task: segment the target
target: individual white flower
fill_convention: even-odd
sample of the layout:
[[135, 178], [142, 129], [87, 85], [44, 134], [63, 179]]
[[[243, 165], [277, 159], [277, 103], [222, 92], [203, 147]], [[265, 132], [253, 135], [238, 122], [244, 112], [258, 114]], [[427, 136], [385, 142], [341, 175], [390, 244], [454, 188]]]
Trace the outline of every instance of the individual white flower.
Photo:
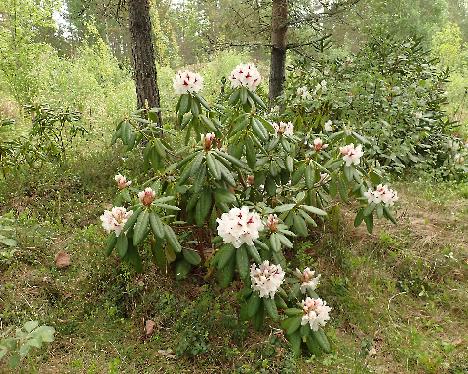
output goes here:
[[152, 188], [148, 187], [144, 190], [139, 192], [138, 195], [139, 200], [142, 204], [146, 206], [150, 206], [154, 200], [155, 198], [156, 193], [155, 192]]
[[298, 87], [296, 91], [297, 96], [298, 96], [303, 100], [310, 100], [312, 97], [308, 90], [309, 89], [305, 86], [301, 86], [303, 87]]
[[216, 137], [214, 133], [207, 133], [201, 135], [201, 140], [205, 150], [210, 150], [213, 142], [214, 141]]
[[420, 119], [423, 118], [423, 113], [420, 111], [416, 112], [415, 111], [414, 115], [416, 119]]
[[274, 128], [276, 136], [277, 135], [281, 135], [292, 136], [294, 132], [294, 125], [290, 122], [280, 122], [278, 123], [272, 123], [272, 127]]
[[131, 185], [132, 182], [131, 181], [127, 181], [127, 178], [124, 176], [120, 174], [116, 174], [114, 178], [117, 183], [117, 185], [119, 189], [123, 189]]
[[269, 214], [268, 218], [267, 219], [267, 226], [271, 232], [276, 232], [277, 230], [277, 225], [279, 224], [279, 220], [276, 214]]
[[318, 152], [327, 148], [328, 146], [328, 144], [324, 144], [322, 139], [320, 138], [315, 138], [313, 142], [313, 148], [314, 148], [316, 152]]
[[396, 201], [398, 201], [398, 196], [397, 191], [391, 189], [386, 185], [379, 184], [374, 191], [371, 189], [364, 193], [364, 195], [368, 200], [368, 204], [373, 203], [377, 204], [382, 202], [386, 206], [393, 206]]
[[397, 192], [392, 189], [388, 188], [388, 186], [386, 185], [379, 184], [376, 189], [376, 193], [380, 194], [381, 199], [382, 203], [386, 205], [387, 206], [393, 206], [396, 201], [398, 201], [398, 197]]
[[319, 298], [318, 299], [314, 299], [307, 297], [302, 303], [304, 314], [301, 320], [301, 325], [310, 325], [311, 330], [316, 331], [321, 327], [325, 326], [327, 322], [330, 318], [329, 313], [331, 309], [326, 303], [326, 302]]
[[231, 84], [232, 88], [245, 87], [254, 92], [261, 81], [261, 77], [259, 72], [253, 63], [248, 64], [239, 64], [231, 73], [229, 77]]
[[447, 148], [450, 150], [454, 151], [458, 151], [460, 148], [460, 142], [454, 139], [449, 139], [447, 142]]
[[332, 128], [333, 122], [330, 120], [329, 120], [325, 122], [324, 126], [324, 130], [328, 132], [334, 131], [333, 130], [333, 126]]
[[362, 145], [359, 144], [356, 148], [353, 143], [352, 143], [340, 148], [340, 152], [346, 164], [346, 166], [351, 166], [352, 164], [357, 165], [360, 163], [360, 158], [363, 156]]
[[173, 87], [176, 93], [180, 95], [190, 93], [196, 93], [200, 91], [203, 87], [203, 78], [199, 74], [189, 71], [178, 71], [173, 81]]
[[[398, 192], [394, 190], [391, 189], [389, 190], [392, 196], [391, 197], [388, 203], [386, 203], [387, 206], [393, 206], [395, 202], [397, 202], [399, 199]], [[385, 203], [385, 201], [383, 202]]]
[[298, 269], [296, 267], [295, 274], [298, 279], [299, 279], [301, 283], [300, 288], [301, 292], [305, 294], [307, 291], [309, 289], [313, 291], [315, 290], [320, 282], [321, 275], [319, 273], [315, 278], [315, 271], [310, 270], [309, 266], [302, 271], [302, 272]]
[[276, 293], [283, 282], [285, 274], [280, 265], [271, 264], [266, 260], [257, 267], [256, 264], [252, 264], [250, 271], [250, 275], [252, 283], [251, 288], [259, 293], [259, 297], [263, 298], [267, 298], [269, 297], [273, 299]]
[[326, 93], [327, 89], [327, 84], [326, 80], [322, 80], [321, 82], [316, 84], [314, 91], [314, 94], [317, 94], [320, 90], [322, 93]]
[[370, 187], [367, 192], [364, 192], [364, 196], [368, 199], [368, 203], [370, 204], [373, 203], [377, 204], [381, 202], [380, 195], [376, 194]]
[[458, 164], [464, 164], [465, 159], [462, 154], [458, 153], [454, 155], [454, 162]]
[[248, 207], [244, 206], [241, 208], [232, 208], [229, 212], [221, 214], [221, 218], [217, 218], [218, 228], [217, 226], [218, 235], [222, 237], [224, 242], [232, 244], [235, 248], [239, 248], [243, 244], [254, 245], [253, 241], [259, 238], [259, 233], [263, 228], [263, 224], [258, 213], [254, 212], [250, 212]]
[[276, 105], [270, 109], [270, 113], [278, 115], [280, 112], [280, 107], [277, 105]]
[[102, 214], [100, 218], [102, 222], [102, 227], [107, 233], [114, 232], [116, 236], [119, 236], [122, 231], [124, 226], [128, 219], [134, 212], [132, 210], [128, 211], [123, 207], [114, 207], [110, 210], [105, 210], [103, 216]]

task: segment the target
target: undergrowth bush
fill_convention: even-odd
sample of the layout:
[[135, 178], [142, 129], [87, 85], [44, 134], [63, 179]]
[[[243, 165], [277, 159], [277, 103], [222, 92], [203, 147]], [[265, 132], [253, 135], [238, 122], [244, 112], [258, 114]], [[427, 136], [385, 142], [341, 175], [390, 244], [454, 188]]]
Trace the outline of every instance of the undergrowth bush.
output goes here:
[[465, 162], [466, 152], [463, 139], [454, 135], [459, 125], [451, 120], [444, 111], [447, 101], [445, 89], [449, 72], [438, 67], [437, 62], [422, 46], [420, 39], [399, 40], [389, 35], [375, 35], [357, 54], [341, 58], [330, 57], [326, 52], [327, 41], [317, 45], [317, 58], [311, 61], [306, 59], [298, 61], [291, 70], [283, 99], [283, 104], [289, 119], [298, 127], [313, 131], [336, 129], [356, 130], [367, 138], [365, 144], [372, 163], [392, 172], [401, 173], [409, 169], [433, 171], [441, 178], [463, 178], [467, 170]]
[[14, 261], [17, 243], [16, 238], [16, 233], [15, 222], [12, 218], [4, 216], [0, 216], [0, 270], [3, 271], [3, 267], [7, 266]]
[[[355, 131], [313, 132], [303, 126], [297, 132], [292, 122], [282, 122], [280, 116], [272, 123], [265, 105], [256, 91], [262, 76], [253, 64], [239, 64], [228, 77], [230, 86], [222, 93], [216, 105], [211, 105], [199, 94], [203, 87], [203, 76], [189, 71], [179, 71], [174, 79], [174, 88], [179, 97], [176, 107], [177, 124], [160, 128], [155, 127], [157, 111], [146, 107], [119, 122], [112, 142], [120, 140], [128, 150], [143, 157], [143, 168], [130, 180], [120, 173], [114, 177], [118, 190], [113, 209], [105, 211], [101, 218], [103, 227], [109, 234], [106, 252], [109, 256], [114, 249], [122, 259], [142, 271], [143, 252], [151, 253], [154, 261], [163, 271], [174, 269], [176, 279], [184, 279], [193, 271], [205, 273], [206, 280], [215, 275], [220, 287], [227, 287], [237, 278], [244, 285], [239, 294], [240, 319], [250, 321], [259, 330], [267, 317], [280, 322], [295, 353], [300, 354], [303, 344], [312, 353], [329, 352], [331, 348], [323, 329], [328, 320], [331, 309], [315, 292], [321, 277], [308, 267], [302, 270], [291, 268], [288, 258], [293, 257], [298, 238], [308, 236], [310, 227], [326, 224], [327, 211], [338, 201], [357, 200], [355, 227], [365, 222], [368, 230], [372, 232], [374, 218], [386, 218], [394, 222], [391, 208], [398, 199], [397, 193], [382, 183], [382, 173], [373, 163], [361, 162], [366, 155], [360, 143], [366, 140]], [[202, 344], [195, 351], [203, 351], [204, 331], [186, 339]], [[185, 352], [191, 346], [190, 342], [178, 349]]]
[[31, 120], [31, 126], [26, 135], [22, 135], [16, 126], [16, 121], [10, 119], [0, 120], [0, 133], [4, 134], [4, 138], [0, 141], [0, 159], [1, 175], [5, 176], [9, 171], [16, 170], [24, 164], [35, 167], [45, 162], [55, 162], [59, 164], [64, 164], [67, 160], [67, 154], [73, 141], [79, 136], [83, 137], [88, 131], [82, 124], [82, 117], [80, 112], [63, 108], [52, 108], [47, 104], [42, 104], [38, 105], [26, 105], [25, 110], [29, 113]]
[[457, 131], [461, 137], [468, 137], [468, 111], [467, 107], [468, 97], [468, 88], [467, 84], [468, 68], [468, 46], [463, 40], [462, 35], [462, 31], [457, 24], [449, 22], [432, 36], [432, 54], [440, 60], [440, 64], [442, 64], [450, 69], [449, 81], [447, 85], [448, 101], [448, 113], [459, 122], [461, 123], [461, 127]]
[[79, 48], [73, 58], [62, 57], [58, 55], [56, 51], [51, 51], [40, 56], [40, 62], [35, 65], [32, 73], [39, 78], [36, 87], [36, 92], [27, 103], [39, 103], [46, 102], [54, 106], [75, 108], [82, 113], [85, 122], [93, 133], [104, 135], [110, 131], [108, 127], [133, 109], [136, 100], [134, 83], [131, 77], [130, 69], [117, 61], [104, 41], [98, 40], [93, 46], [85, 45]]

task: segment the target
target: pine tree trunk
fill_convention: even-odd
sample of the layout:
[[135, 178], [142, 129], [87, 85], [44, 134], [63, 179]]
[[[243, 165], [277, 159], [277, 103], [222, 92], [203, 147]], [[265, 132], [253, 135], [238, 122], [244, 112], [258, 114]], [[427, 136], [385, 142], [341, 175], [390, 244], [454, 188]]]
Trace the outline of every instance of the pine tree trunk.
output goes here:
[[288, 0], [272, 0], [272, 7], [271, 32], [271, 42], [272, 46], [271, 55], [269, 86], [269, 93], [270, 105], [273, 105], [278, 96], [282, 95], [285, 78], [286, 50], [286, 40], [288, 16]]
[[[152, 30], [148, 0], [131, 0], [128, 2], [129, 8], [129, 27], [131, 36], [132, 50], [132, 56], [137, 98], [137, 108], [144, 108], [146, 101], [149, 108], [160, 107], [160, 100], [159, 91], [157, 83], [157, 72], [155, 62], [154, 48], [152, 38]], [[161, 125], [161, 115], [159, 112], [159, 125]]]

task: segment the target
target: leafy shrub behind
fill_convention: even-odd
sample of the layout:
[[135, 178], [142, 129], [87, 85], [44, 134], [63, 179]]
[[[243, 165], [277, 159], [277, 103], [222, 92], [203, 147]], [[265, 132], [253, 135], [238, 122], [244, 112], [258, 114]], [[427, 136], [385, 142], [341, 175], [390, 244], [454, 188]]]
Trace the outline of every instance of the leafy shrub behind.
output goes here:
[[400, 173], [409, 167], [426, 170], [437, 169], [439, 174], [444, 177], [460, 175], [467, 169], [456, 155], [461, 148], [462, 140], [451, 135], [458, 125], [450, 120], [443, 109], [447, 102], [445, 88], [449, 72], [438, 69], [437, 63], [421, 45], [421, 40], [412, 38], [400, 40], [385, 35], [375, 36], [357, 54], [342, 58], [331, 58], [325, 53], [319, 53], [318, 59], [297, 62], [291, 70], [283, 102], [291, 119], [295, 119], [298, 126], [316, 130], [323, 128], [326, 122], [331, 120], [335, 129], [342, 127], [356, 130], [368, 139], [368, 151], [374, 160], [388, 169]]
[[0, 141], [0, 145], [1, 175], [5, 176], [9, 171], [16, 170], [23, 164], [27, 164], [32, 167], [45, 161], [52, 161], [62, 164], [66, 161], [66, 154], [68, 149], [74, 140], [79, 136], [84, 136], [87, 132], [81, 121], [82, 117], [80, 112], [75, 111], [63, 108], [53, 108], [46, 104], [41, 104], [37, 105], [26, 105], [25, 108], [29, 113], [31, 117], [31, 126], [27, 135], [18, 135], [15, 121], [10, 119], [0, 120], [0, 133], [5, 134], [6, 140]]

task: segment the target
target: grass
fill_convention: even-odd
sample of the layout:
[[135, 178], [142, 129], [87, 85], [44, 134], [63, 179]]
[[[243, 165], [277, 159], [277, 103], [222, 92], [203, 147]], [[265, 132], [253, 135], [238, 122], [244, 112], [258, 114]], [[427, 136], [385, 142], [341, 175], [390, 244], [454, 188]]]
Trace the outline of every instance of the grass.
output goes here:
[[[246, 323], [238, 321], [235, 301], [238, 284], [222, 291], [213, 283], [193, 274], [187, 281], [178, 282], [152, 265], [148, 257], [143, 274], [137, 274], [114, 257], [106, 258], [103, 253], [104, 234], [99, 226], [98, 217], [109, 203], [114, 192], [112, 176], [118, 171], [127, 171], [134, 166], [133, 160], [121, 160], [118, 151], [91, 153], [63, 170], [50, 166], [35, 172], [19, 172], [14, 179], [0, 182], [0, 213], [16, 219], [18, 247], [13, 258], [5, 257], [0, 247], [0, 331], [34, 318], [57, 329], [56, 340], [44, 349], [33, 353], [21, 364], [23, 373], [221, 373], [307, 373], [464, 373], [468, 371], [466, 342], [468, 301], [466, 292], [468, 195], [466, 185], [447, 184], [431, 185], [423, 181], [400, 183], [397, 188], [402, 196], [397, 226], [378, 221], [372, 236], [362, 227], [352, 229], [352, 206], [334, 211], [327, 229], [315, 232], [297, 247], [297, 267], [313, 265], [322, 274], [321, 295], [333, 308], [331, 321], [326, 329], [333, 345], [333, 354], [299, 358], [293, 357], [275, 323], [267, 323], [264, 331], [254, 332]], [[71, 254], [71, 266], [63, 271], [54, 267], [54, 256], [61, 249]], [[148, 338], [144, 332], [144, 320], [155, 321], [155, 332]], [[7, 367], [0, 364], [0, 372], [8, 372]]]

